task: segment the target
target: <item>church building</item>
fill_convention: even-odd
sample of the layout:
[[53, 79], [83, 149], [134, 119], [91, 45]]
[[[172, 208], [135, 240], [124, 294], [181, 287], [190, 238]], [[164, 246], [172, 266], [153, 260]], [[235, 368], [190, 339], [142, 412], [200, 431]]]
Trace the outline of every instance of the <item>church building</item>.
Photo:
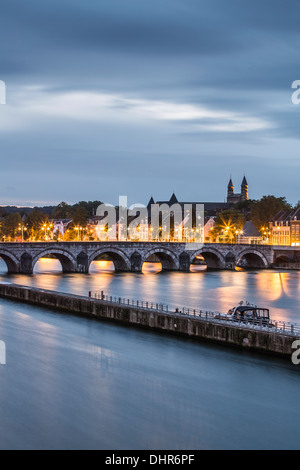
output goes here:
[[[196, 202], [194, 201], [182, 202], [178, 200], [174, 193], [173, 193], [169, 201], [158, 200], [156, 204], [166, 204], [170, 206], [174, 204], [179, 204], [183, 209], [185, 204], [191, 204], [194, 210], [197, 204], [204, 204], [205, 215], [211, 217], [215, 217], [217, 214], [219, 212], [230, 209], [239, 202], [248, 200], [248, 184], [245, 175], [244, 176], [241, 185], [241, 193], [234, 193], [234, 187], [231, 176], [227, 188], [227, 201], [221, 202], [206, 202], [200, 201]], [[152, 204], [155, 204], [153, 197], [151, 197], [147, 206], [150, 215], [150, 213]]]
[[231, 204], [235, 204], [239, 202], [248, 200], [249, 199], [248, 194], [248, 184], [245, 175], [244, 176], [241, 185], [241, 192], [239, 193], [235, 193], [234, 190], [234, 186], [231, 177], [228, 184], [227, 191], [227, 203]]

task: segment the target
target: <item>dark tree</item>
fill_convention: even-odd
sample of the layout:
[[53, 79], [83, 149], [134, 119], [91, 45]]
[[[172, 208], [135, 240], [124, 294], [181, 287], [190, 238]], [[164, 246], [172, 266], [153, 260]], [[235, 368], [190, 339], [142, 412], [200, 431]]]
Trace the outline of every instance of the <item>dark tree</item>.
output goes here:
[[73, 218], [71, 217], [72, 213], [72, 206], [71, 206], [65, 202], [62, 202], [58, 204], [58, 205], [55, 209], [53, 214], [53, 218], [56, 219], [64, 219]]
[[2, 234], [12, 240], [16, 237], [20, 235], [20, 233], [19, 229], [22, 223], [22, 219], [20, 213], [16, 212], [18, 213], [11, 213], [9, 214], [3, 219], [1, 224]]
[[250, 212], [251, 220], [260, 231], [262, 227], [267, 226], [270, 221], [279, 211], [283, 210], [287, 210], [291, 209], [291, 205], [287, 202], [285, 197], [276, 197], [272, 195], [264, 196], [259, 200], [257, 200], [252, 203]]

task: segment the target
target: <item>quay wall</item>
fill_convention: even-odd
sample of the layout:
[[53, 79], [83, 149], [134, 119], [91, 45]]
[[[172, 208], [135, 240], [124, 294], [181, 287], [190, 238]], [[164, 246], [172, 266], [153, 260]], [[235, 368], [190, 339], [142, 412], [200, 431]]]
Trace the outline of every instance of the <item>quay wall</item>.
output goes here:
[[251, 328], [211, 321], [201, 318], [143, 308], [106, 301], [70, 294], [12, 284], [0, 284], [0, 297], [21, 302], [57, 310], [68, 313], [91, 317], [149, 329], [156, 331], [179, 335], [203, 341], [208, 341], [254, 351], [287, 357], [291, 357], [292, 351], [292, 344], [295, 339], [299, 339], [299, 336], [288, 335], [268, 330]]

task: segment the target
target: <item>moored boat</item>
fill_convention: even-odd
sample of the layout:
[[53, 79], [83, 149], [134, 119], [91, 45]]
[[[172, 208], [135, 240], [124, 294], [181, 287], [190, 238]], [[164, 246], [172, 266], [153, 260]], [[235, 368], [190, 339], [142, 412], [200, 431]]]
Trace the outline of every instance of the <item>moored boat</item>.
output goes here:
[[250, 323], [269, 327], [273, 326], [270, 318], [269, 309], [260, 307], [256, 305], [241, 301], [238, 305], [230, 309], [229, 309], [227, 313], [217, 313], [214, 318], [219, 319], [238, 322]]

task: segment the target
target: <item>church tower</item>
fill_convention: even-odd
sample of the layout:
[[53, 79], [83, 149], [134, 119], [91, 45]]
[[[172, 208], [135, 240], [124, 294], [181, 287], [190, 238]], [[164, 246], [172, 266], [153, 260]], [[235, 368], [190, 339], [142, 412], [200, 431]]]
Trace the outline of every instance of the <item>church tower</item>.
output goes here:
[[231, 176], [230, 179], [230, 180], [228, 184], [227, 191], [227, 202], [229, 202], [231, 197], [234, 195], [234, 187]]
[[241, 200], [244, 201], [249, 199], [248, 194], [248, 184], [245, 175], [244, 176], [241, 186]]

